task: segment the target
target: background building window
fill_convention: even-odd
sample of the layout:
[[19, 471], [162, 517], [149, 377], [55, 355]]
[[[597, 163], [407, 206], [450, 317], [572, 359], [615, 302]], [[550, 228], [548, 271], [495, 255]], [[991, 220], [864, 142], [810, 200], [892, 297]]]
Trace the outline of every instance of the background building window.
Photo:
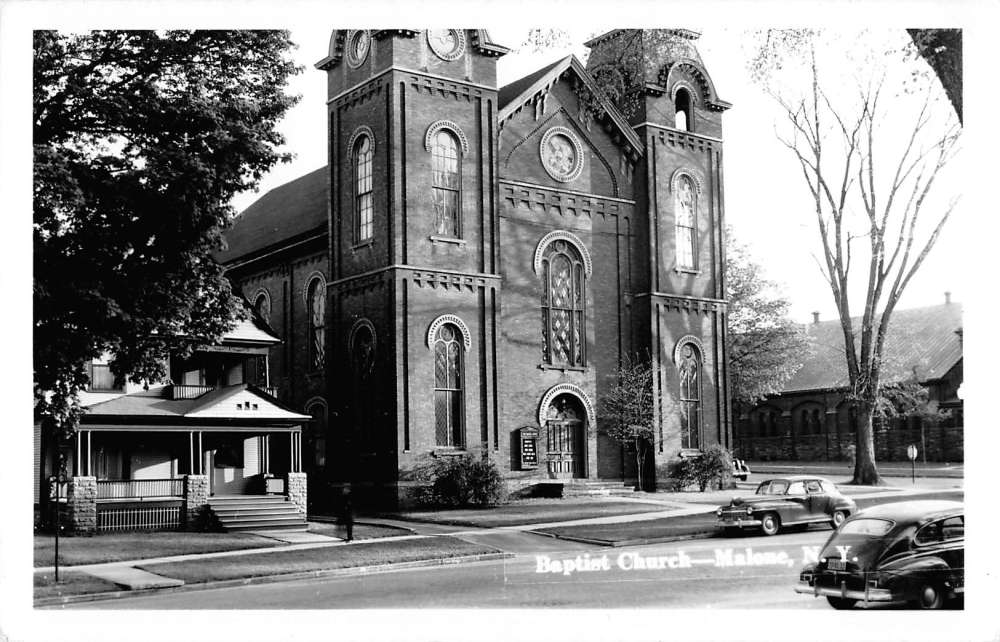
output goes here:
[[368, 135], [359, 136], [354, 148], [355, 190], [355, 241], [359, 243], [369, 240], [373, 235], [373, 189], [372, 172], [373, 152], [372, 141]]
[[681, 429], [682, 448], [700, 448], [701, 408], [701, 356], [695, 346], [689, 343], [684, 345], [681, 350], [680, 361], [678, 365], [680, 382]]
[[442, 236], [461, 237], [460, 204], [460, 188], [461, 162], [459, 145], [455, 136], [447, 130], [441, 130], [434, 137], [432, 149], [432, 166], [433, 186], [432, 191], [435, 213], [435, 233]]
[[558, 239], [547, 245], [542, 261], [542, 302], [543, 358], [545, 363], [555, 365], [566, 365], [580, 367], [585, 365], [585, 269], [581, 254], [569, 241]]
[[325, 357], [325, 288], [321, 279], [316, 278], [309, 284], [307, 301], [309, 306], [309, 354], [310, 364], [313, 369], [320, 369], [324, 365]]
[[462, 358], [463, 340], [457, 327], [451, 324], [443, 324], [436, 333], [434, 344], [435, 376], [434, 396], [436, 424], [436, 442], [438, 446], [463, 447], [462, 431], [464, 410], [463, 405], [463, 380], [464, 376]]
[[676, 186], [675, 209], [676, 257], [677, 267], [683, 269], [697, 269], [696, 225], [696, 191], [692, 178], [683, 174], [678, 180]]

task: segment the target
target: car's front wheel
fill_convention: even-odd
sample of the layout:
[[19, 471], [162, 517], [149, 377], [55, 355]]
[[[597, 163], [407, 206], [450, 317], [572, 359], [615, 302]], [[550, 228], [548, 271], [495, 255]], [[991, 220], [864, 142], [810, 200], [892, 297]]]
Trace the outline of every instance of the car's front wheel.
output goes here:
[[922, 609], [941, 609], [944, 605], [944, 594], [941, 588], [937, 585], [932, 583], [922, 585], [918, 594], [917, 605]]
[[761, 527], [763, 534], [769, 536], [776, 535], [779, 531], [781, 527], [781, 522], [779, 516], [774, 513], [767, 513], [761, 517]]
[[846, 519], [848, 515], [847, 515], [846, 511], [841, 510], [837, 510], [832, 514], [831, 519], [831, 525], [834, 530], [838, 529], [840, 526]]
[[840, 610], [844, 610], [853, 608], [858, 600], [831, 596], [827, 596], [826, 598], [829, 604], [835, 609]]

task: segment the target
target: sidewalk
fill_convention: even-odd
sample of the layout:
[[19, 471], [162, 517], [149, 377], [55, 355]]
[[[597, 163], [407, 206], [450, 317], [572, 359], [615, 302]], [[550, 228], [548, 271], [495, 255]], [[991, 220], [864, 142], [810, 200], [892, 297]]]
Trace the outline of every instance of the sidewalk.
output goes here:
[[[801, 474], [808, 473], [822, 475], [852, 477], [854, 468], [847, 462], [810, 462], [781, 460], [783, 461], [754, 461], [748, 460], [747, 463], [753, 473], [767, 473]], [[926, 464], [918, 460], [913, 467], [917, 478], [947, 478], [952, 479], [964, 477], [964, 463], [927, 462]], [[900, 478], [910, 478], [912, 465], [908, 462], [877, 462], [878, 471], [883, 477]]]

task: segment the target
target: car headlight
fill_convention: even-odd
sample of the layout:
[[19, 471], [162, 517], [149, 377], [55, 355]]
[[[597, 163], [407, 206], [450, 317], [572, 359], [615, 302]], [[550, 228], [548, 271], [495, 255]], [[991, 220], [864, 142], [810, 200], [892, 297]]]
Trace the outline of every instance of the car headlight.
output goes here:
[[751, 515], [753, 511], [752, 507], [751, 506], [747, 506], [746, 509], [746, 513], [747, 515]]
[[723, 510], [720, 506], [718, 509], [717, 507], [716, 514], [717, 516], [721, 517], [723, 513]]

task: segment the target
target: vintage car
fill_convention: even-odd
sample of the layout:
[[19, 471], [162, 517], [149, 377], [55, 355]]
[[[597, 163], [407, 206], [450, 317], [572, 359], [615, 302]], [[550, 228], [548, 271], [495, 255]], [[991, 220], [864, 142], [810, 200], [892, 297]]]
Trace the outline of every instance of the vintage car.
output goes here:
[[759, 484], [754, 495], [746, 498], [735, 497], [728, 505], [719, 507], [716, 512], [719, 525], [728, 533], [734, 533], [746, 527], [759, 527], [765, 535], [774, 535], [787, 526], [827, 522], [835, 529], [848, 517], [856, 511], [856, 504], [838, 491], [834, 484], [825, 478], [806, 475], [794, 475], [769, 479]]
[[960, 502], [930, 500], [884, 504], [861, 511], [843, 523], [821, 550], [818, 562], [802, 569], [795, 591], [825, 597], [835, 609], [853, 608], [857, 603], [907, 602], [919, 608], [934, 609], [943, 607], [947, 600], [964, 596], [964, 507]]
[[732, 466], [734, 478], [745, 482], [751, 473], [749, 466], [742, 459], [734, 458]]

